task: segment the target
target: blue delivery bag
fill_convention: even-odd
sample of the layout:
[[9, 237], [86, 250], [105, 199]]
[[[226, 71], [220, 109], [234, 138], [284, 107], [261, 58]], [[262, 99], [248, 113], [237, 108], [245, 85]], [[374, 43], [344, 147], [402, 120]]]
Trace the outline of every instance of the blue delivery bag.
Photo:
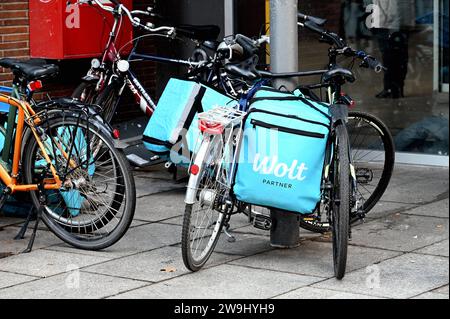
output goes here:
[[272, 89], [263, 88], [253, 97], [244, 125], [244, 134], [239, 152], [239, 157], [233, 190], [234, 194], [238, 200], [255, 205], [278, 209], [301, 214], [311, 214], [317, 206], [321, 196], [321, 186], [326, 152], [330, 130], [331, 120], [328, 110], [327, 105], [305, 99], [298, 91], [293, 94], [276, 91]]
[[143, 140], [146, 148], [156, 154], [164, 155], [168, 155], [172, 152], [181, 153], [181, 149], [188, 150], [188, 152], [192, 152], [200, 132], [198, 128], [198, 113], [204, 112], [218, 106], [233, 107], [237, 105], [237, 101], [202, 84], [193, 81], [181, 80], [172, 78], [168, 83], [145, 130]]

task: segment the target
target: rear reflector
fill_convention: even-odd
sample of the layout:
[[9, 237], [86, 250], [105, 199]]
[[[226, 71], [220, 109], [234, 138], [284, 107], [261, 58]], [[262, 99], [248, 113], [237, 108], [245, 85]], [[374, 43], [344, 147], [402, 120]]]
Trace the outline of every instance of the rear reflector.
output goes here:
[[198, 174], [200, 170], [199, 166], [195, 164], [193, 164], [190, 169], [191, 174], [195, 176], [198, 175]]
[[35, 81], [33, 81], [28, 84], [28, 90], [32, 92], [34, 92], [35, 91], [43, 88], [43, 85], [41, 81], [39, 80]]

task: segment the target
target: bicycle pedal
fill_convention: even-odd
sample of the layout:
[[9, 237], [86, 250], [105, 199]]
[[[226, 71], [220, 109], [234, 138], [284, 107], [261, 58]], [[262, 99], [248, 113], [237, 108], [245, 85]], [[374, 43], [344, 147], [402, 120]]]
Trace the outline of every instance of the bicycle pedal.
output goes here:
[[259, 215], [255, 215], [253, 221], [253, 225], [255, 228], [267, 231], [271, 229], [272, 225], [272, 221], [270, 217], [268, 216], [257, 214]]

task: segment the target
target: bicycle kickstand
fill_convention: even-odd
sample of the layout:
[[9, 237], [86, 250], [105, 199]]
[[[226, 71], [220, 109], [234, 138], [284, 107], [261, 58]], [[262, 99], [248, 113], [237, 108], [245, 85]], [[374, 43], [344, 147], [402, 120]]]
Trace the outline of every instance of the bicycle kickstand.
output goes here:
[[35, 207], [33, 206], [30, 210], [27, 216], [27, 218], [25, 222], [21, 228], [19, 232], [15, 237], [14, 240], [23, 240], [25, 237], [26, 232], [30, 223], [32, 219], [35, 214]]
[[30, 240], [27, 247], [22, 253], [29, 253], [31, 252], [34, 245], [35, 240], [40, 220], [41, 220], [44, 209], [46, 202], [44, 185], [43, 181], [38, 185], [39, 197], [39, 207], [37, 210], [37, 215], [32, 235], [31, 236]]

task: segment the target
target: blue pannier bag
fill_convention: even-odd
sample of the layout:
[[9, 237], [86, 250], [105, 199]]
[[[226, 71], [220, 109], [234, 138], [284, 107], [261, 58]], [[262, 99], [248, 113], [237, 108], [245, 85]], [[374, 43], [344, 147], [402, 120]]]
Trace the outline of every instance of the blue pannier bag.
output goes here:
[[319, 102], [315, 102], [307, 99], [297, 90], [294, 94], [281, 92], [268, 88], [261, 88], [251, 101], [248, 113], [244, 125], [244, 133], [239, 152], [239, 159], [233, 189], [234, 194], [238, 200], [251, 204], [303, 214], [311, 214], [317, 206], [321, 197], [321, 186], [331, 122], [327, 105]]
[[[208, 87], [193, 81], [189, 81], [172, 78], [168, 83], [145, 130], [143, 140], [146, 148], [156, 154], [164, 155], [168, 155], [173, 151], [179, 154], [187, 143], [187, 151], [192, 152], [200, 132], [198, 128], [198, 113], [204, 112], [218, 106], [232, 107], [238, 105], [237, 101]], [[180, 147], [173, 147], [180, 144]]]

